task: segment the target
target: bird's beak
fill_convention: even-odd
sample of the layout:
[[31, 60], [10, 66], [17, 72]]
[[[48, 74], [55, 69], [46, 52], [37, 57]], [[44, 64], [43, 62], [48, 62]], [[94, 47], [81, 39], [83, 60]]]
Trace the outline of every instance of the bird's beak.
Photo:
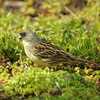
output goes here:
[[23, 39], [26, 35], [26, 32], [23, 32], [19, 33], [19, 35], [20, 36], [19, 39]]
[[20, 40], [23, 40], [21, 39], [23, 38], [19, 37]]
[[18, 37], [21, 41], [22, 39], [21, 32], [20, 34], [19, 32], [19, 37]]

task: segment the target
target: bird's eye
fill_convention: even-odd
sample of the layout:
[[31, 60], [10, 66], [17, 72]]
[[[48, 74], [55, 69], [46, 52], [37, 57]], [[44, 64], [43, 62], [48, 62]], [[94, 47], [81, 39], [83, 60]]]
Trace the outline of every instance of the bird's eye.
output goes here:
[[26, 32], [23, 32], [19, 33], [21, 37], [25, 37], [26, 36]]

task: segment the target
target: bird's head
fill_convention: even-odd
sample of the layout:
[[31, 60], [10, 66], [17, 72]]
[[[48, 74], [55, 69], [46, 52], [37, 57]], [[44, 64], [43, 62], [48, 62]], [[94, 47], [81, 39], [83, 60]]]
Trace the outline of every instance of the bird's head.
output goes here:
[[35, 32], [26, 32], [28, 31], [19, 33], [20, 37], [18, 38], [21, 39], [22, 41], [29, 42], [34, 42], [38, 40], [38, 38]]

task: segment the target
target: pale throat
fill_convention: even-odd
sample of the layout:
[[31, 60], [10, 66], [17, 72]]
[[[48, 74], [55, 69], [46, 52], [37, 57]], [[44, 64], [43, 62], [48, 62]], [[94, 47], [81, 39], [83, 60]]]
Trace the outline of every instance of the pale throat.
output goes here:
[[28, 42], [24, 40], [22, 41], [25, 48], [26, 47], [32, 47], [33, 45], [33, 43], [32, 42]]
[[23, 40], [23, 43], [26, 55], [32, 60], [37, 60], [37, 58], [34, 54], [33, 48], [34, 44], [32, 42], [28, 42]]

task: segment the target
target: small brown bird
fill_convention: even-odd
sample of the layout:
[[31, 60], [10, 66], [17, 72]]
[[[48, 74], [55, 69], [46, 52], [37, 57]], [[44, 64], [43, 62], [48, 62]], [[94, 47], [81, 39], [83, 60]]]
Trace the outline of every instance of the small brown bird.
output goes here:
[[[19, 33], [20, 35], [20, 40], [21, 38], [24, 46], [24, 47], [26, 55], [33, 61], [36, 63], [44, 62], [45, 64], [50, 65], [51, 68], [56, 67], [54, 66], [58, 66], [55, 68], [59, 69], [62, 69], [64, 65], [65, 66], [70, 65], [70, 66], [81, 65], [87, 64], [88, 62], [87, 60], [81, 59], [72, 55], [69, 53], [67, 53], [62, 49], [58, 47], [51, 43], [50, 43], [43, 39], [39, 38], [35, 32], [23, 32]], [[60, 65], [60, 68], [59, 67]]]

